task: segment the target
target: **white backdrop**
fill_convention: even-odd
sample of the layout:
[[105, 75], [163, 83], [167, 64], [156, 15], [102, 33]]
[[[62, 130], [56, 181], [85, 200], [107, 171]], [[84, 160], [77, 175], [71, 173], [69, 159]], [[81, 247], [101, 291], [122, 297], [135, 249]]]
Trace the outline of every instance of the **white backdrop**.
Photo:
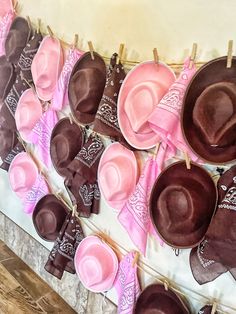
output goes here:
[[[160, 57], [164, 61], [173, 62], [180, 62], [189, 51], [193, 42], [197, 42], [200, 48], [197, 59], [204, 61], [216, 56], [226, 53], [228, 39], [233, 39], [236, 32], [236, 1], [230, 0], [225, 1], [201, 0], [192, 1], [184, 0], [174, 0], [170, 1], [160, 0], [96, 0], [21, 0], [20, 2], [21, 16], [29, 15], [34, 23], [39, 16], [44, 26], [48, 23], [56, 34], [67, 41], [73, 41], [74, 33], [78, 33], [80, 38], [79, 44], [80, 48], [87, 49], [86, 42], [92, 39], [95, 49], [104, 55], [109, 56], [115, 51], [121, 42], [125, 42], [127, 49], [127, 58], [134, 60], [143, 60], [152, 58], [152, 48], [157, 46]], [[180, 284], [209, 297], [220, 298], [221, 302], [236, 308], [236, 283], [229, 274], [222, 275], [212, 283], [200, 286], [193, 279], [188, 262], [189, 250], [182, 251], [179, 257], [175, 256], [171, 248], [166, 245], [163, 249], [155, 243], [153, 239], [149, 239], [147, 261], [160, 272]], [[0, 171], [0, 210], [45, 246], [50, 249], [52, 245], [40, 239], [37, 235], [33, 227], [30, 216], [25, 215], [22, 211], [22, 204], [10, 189], [6, 171]], [[105, 231], [116, 241], [129, 250], [135, 248], [124, 230], [117, 221], [115, 212], [102, 200], [100, 214], [91, 218], [92, 221]], [[62, 185], [62, 180], [52, 168], [50, 174], [57, 186]], [[142, 275], [142, 287], [154, 280], [149, 277]], [[196, 311], [205, 303], [198, 303], [189, 298]], [[116, 303], [115, 292], [111, 291], [108, 296]], [[88, 235], [90, 230], [85, 229]]]

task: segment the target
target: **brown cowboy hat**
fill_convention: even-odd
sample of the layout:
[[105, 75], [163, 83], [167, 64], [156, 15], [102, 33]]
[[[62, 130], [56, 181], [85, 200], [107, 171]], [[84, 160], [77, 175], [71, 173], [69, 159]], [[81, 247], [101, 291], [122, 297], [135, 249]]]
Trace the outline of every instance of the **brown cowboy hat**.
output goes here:
[[80, 122], [84, 124], [89, 124], [93, 122], [100, 102], [102, 97], [106, 81], [106, 66], [104, 61], [100, 55], [94, 52], [94, 61], [91, 57], [90, 52], [87, 52], [77, 61], [74, 67], [70, 77], [68, 91], [69, 102], [71, 110], [76, 119]]
[[9, 92], [15, 80], [16, 75], [15, 74], [13, 65], [9, 62], [8, 63], [7, 59], [5, 55], [0, 57], [0, 101], [3, 101], [6, 96]]
[[48, 194], [41, 198], [36, 205], [32, 217], [35, 228], [39, 236], [46, 241], [55, 241], [58, 236], [64, 222], [68, 213], [68, 210], [60, 200], [58, 200], [56, 196], [52, 194]]
[[12, 64], [17, 64], [18, 61], [23, 50], [31, 36], [31, 29], [26, 19], [25, 19], [21, 17], [16, 17], [13, 21], [11, 25], [10, 29], [5, 42], [5, 53], [9, 62], [14, 63]]
[[154, 225], [162, 240], [173, 247], [180, 248], [189, 248], [197, 246], [203, 238], [208, 228], [215, 210], [217, 199], [217, 190], [211, 177], [207, 171], [195, 163], [191, 163], [191, 169], [187, 170], [185, 162], [180, 161], [169, 166], [159, 175], [153, 187], [150, 199], [150, 214]]
[[73, 122], [71, 123], [68, 118], [64, 118], [60, 120], [55, 126], [53, 130], [51, 135], [50, 150], [51, 159], [55, 169], [59, 174], [63, 176], [67, 176], [68, 172], [68, 166], [78, 153], [82, 147], [84, 143], [85, 137], [83, 129]]
[[183, 133], [187, 142], [193, 151], [202, 159], [208, 162], [218, 164], [230, 162], [236, 159], [236, 57], [233, 57], [231, 69], [226, 67], [227, 57], [222, 57], [213, 60], [207, 63], [198, 70], [192, 79], [187, 89], [183, 103], [182, 116], [182, 125]]
[[134, 307], [133, 314], [149, 314], [153, 313], [170, 314], [189, 314], [191, 313], [187, 305], [175, 292], [170, 289], [166, 290], [164, 286], [160, 284], [152, 284], [145, 288], [139, 296]]

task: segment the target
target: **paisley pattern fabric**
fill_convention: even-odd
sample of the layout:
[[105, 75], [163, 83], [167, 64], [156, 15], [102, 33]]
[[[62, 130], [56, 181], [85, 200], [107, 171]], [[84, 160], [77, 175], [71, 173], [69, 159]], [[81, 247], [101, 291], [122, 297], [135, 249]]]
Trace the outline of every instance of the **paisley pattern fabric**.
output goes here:
[[191, 79], [196, 71], [196, 67], [194, 65], [190, 70], [189, 67], [190, 60], [188, 57], [184, 63], [184, 67], [178, 78], [171, 86], [168, 91], [161, 100], [156, 107], [153, 112], [148, 119], [150, 126], [153, 130], [155, 132], [160, 135], [162, 141], [167, 143], [172, 153], [172, 156], [176, 154], [176, 149], [183, 151], [188, 153], [192, 160], [197, 160], [197, 158], [188, 147], [185, 142], [182, 132], [180, 124], [180, 113], [182, 106], [183, 102], [183, 98], [187, 87]]
[[52, 107], [53, 109], [58, 111], [62, 109], [67, 103], [68, 105], [68, 86], [71, 73], [75, 64], [82, 55], [84, 53], [77, 49], [70, 49], [69, 51], [63, 67], [59, 78], [56, 87], [52, 100]]
[[158, 237], [153, 228], [150, 217], [148, 205], [149, 203], [149, 199], [152, 187], [157, 177], [161, 170], [165, 154], [165, 147], [161, 146], [158, 153], [156, 160], [152, 158], [148, 159], [144, 167], [143, 171], [137, 184], [134, 193], [130, 197], [118, 215], [118, 219], [122, 225], [127, 231], [131, 239], [138, 249], [145, 255], [146, 251], [147, 239], [148, 233], [154, 234], [158, 239], [161, 244], [163, 243]]
[[5, 55], [5, 41], [9, 31], [11, 25], [15, 15], [14, 12], [9, 11], [1, 20], [0, 23], [0, 56]]
[[35, 206], [40, 199], [45, 195], [49, 193], [49, 190], [46, 182], [43, 176], [39, 175], [31, 190], [28, 192], [24, 200], [23, 199], [24, 207], [24, 212], [28, 214], [32, 214], [33, 210], [34, 210]]
[[50, 150], [50, 140], [52, 131], [55, 125], [58, 121], [58, 118], [56, 113], [54, 110], [48, 109], [41, 117], [39, 122], [37, 123], [32, 131], [32, 137], [31, 141], [36, 145], [37, 151], [39, 155], [39, 159], [48, 167], [52, 166], [51, 165]]
[[135, 255], [135, 252], [130, 252], [120, 261], [118, 273], [114, 285], [116, 289], [118, 296], [118, 309], [117, 314], [133, 314], [133, 308], [138, 297], [141, 291], [137, 275], [137, 265], [132, 266]]

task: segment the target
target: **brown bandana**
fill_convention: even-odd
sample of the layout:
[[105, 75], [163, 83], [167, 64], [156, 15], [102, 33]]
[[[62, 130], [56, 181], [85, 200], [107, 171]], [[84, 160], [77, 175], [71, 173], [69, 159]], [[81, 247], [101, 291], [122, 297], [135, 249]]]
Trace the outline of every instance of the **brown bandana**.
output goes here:
[[64, 271], [71, 272], [69, 273], [75, 274], [74, 259], [75, 252], [79, 244], [84, 237], [83, 231], [81, 226], [78, 220], [69, 213], [61, 229], [58, 237], [56, 240], [52, 250], [51, 251], [47, 262], [44, 269], [59, 279], [61, 279], [63, 275]]
[[16, 68], [16, 72], [18, 73], [22, 72], [23, 77], [30, 83], [34, 82], [33, 81], [31, 71], [31, 65], [34, 57], [37, 52], [37, 51], [42, 40], [42, 36], [41, 33], [35, 33], [28, 42], [21, 54]]
[[111, 59], [109, 68], [107, 74], [106, 83], [103, 95], [96, 114], [94, 125], [94, 131], [110, 137], [121, 142], [125, 142], [123, 137], [118, 123], [117, 108], [117, 103], [119, 91], [125, 77], [126, 75], [122, 63], [116, 64], [116, 60], [118, 56], [115, 52]]
[[12, 161], [16, 155], [23, 151], [24, 151], [24, 147], [22, 145], [18, 140], [16, 144], [14, 147], [8, 154], [4, 159], [2, 165], [1, 163], [0, 168], [2, 168], [4, 170], [8, 171], [9, 168]]
[[[198, 314], [211, 314], [212, 308], [212, 306], [211, 305], [207, 305], [205, 306], [199, 310]], [[215, 312], [215, 314], [219, 313], [217, 312]]]
[[235, 233], [236, 217], [236, 205], [235, 201], [236, 181], [235, 183], [236, 175], [236, 166], [234, 166], [222, 175], [217, 184], [218, 190], [218, 204], [217, 211], [206, 234], [205, 238], [197, 248], [192, 249], [190, 256], [190, 264], [193, 275], [195, 279], [199, 284], [203, 284], [212, 281], [225, 272], [230, 271], [231, 275], [236, 279], [235, 247], [236, 241]]
[[104, 150], [104, 146], [101, 140], [97, 135], [91, 134], [86, 142], [80, 151], [68, 167], [70, 174], [65, 181], [65, 185], [67, 189], [72, 200], [73, 204], [77, 204], [77, 208], [79, 215], [85, 217], [89, 217], [91, 213], [97, 214], [99, 210], [100, 193], [97, 182], [97, 171], [100, 158]]

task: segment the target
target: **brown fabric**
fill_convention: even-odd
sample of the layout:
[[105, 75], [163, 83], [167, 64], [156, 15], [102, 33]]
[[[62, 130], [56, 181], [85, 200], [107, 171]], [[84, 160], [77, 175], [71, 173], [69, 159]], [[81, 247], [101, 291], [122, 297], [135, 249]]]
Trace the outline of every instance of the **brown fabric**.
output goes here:
[[214, 213], [217, 200], [217, 193], [216, 188], [212, 179], [208, 172], [198, 165], [194, 163], [191, 164], [191, 169], [187, 170], [185, 162], [178, 162], [171, 165], [164, 170], [157, 179], [153, 187], [150, 199], [150, 212], [153, 223], [158, 233], [165, 242], [170, 245], [177, 248], [189, 248], [198, 245], [202, 240], [206, 233]]
[[226, 68], [227, 57], [222, 57], [213, 60], [201, 67], [195, 74], [186, 91], [183, 103], [182, 118], [182, 129], [187, 142], [193, 151], [202, 159], [209, 162], [219, 164], [232, 161], [236, 159], [236, 84], [235, 78], [236, 74], [236, 57], [232, 57], [232, 68]]
[[117, 102], [120, 89], [122, 83], [126, 75], [122, 63], [116, 64], [117, 54], [113, 54], [107, 74], [106, 83], [102, 98], [99, 105], [96, 115], [94, 125], [94, 131], [109, 136], [114, 139], [120, 142], [125, 142], [120, 129], [118, 121], [117, 110]]
[[[198, 314], [211, 314], [212, 306], [210, 305], [206, 305], [198, 311]], [[217, 310], [215, 313], [216, 314], [218, 314]]]
[[93, 122], [101, 99], [103, 94], [104, 89], [106, 80], [106, 67], [104, 62], [101, 56], [94, 52], [94, 59], [93, 61], [89, 52], [83, 54], [76, 63], [72, 71], [69, 82], [68, 91], [69, 102], [71, 110], [76, 119], [81, 123], [85, 124], [89, 124]]
[[[220, 201], [218, 205], [218, 209], [213, 219], [208, 231], [205, 239], [206, 243], [204, 254], [205, 258], [211, 259], [222, 264], [229, 269], [236, 268], [236, 200], [236, 166], [233, 166], [223, 175], [219, 181], [218, 186], [219, 193], [221, 193], [221, 197]], [[225, 196], [222, 198], [223, 194]]]
[[91, 213], [99, 214], [99, 207], [100, 193], [97, 182], [97, 171], [100, 158], [104, 150], [104, 146], [101, 139], [97, 135], [91, 134], [86, 142], [80, 151], [68, 167], [70, 174], [65, 181], [65, 185], [67, 189], [72, 200], [73, 204], [77, 204], [77, 208], [79, 215], [85, 217], [89, 217]]
[[42, 40], [42, 36], [41, 33], [35, 33], [30, 39], [25, 47], [22, 52], [18, 61], [16, 69], [17, 73], [23, 72], [22, 73], [23, 77], [31, 84], [33, 81], [31, 71], [31, 65], [34, 57], [37, 52], [38, 49]]
[[40, 199], [36, 205], [32, 217], [35, 228], [39, 236], [46, 241], [55, 241], [58, 236], [64, 222], [68, 213], [68, 211], [64, 204], [59, 200], [52, 194], [48, 194]]
[[75, 273], [74, 258], [75, 252], [79, 244], [84, 237], [83, 231], [81, 225], [76, 217], [72, 217], [71, 213], [69, 213], [59, 233], [59, 235], [54, 244], [53, 248], [50, 253], [48, 260], [45, 266], [45, 270], [47, 271], [59, 279], [61, 279], [65, 270], [73, 274]]
[[187, 305], [175, 292], [170, 289], [166, 291], [163, 285], [155, 284], [150, 285], [143, 290], [139, 296], [134, 307], [133, 314], [149, 314], [153, 313], [168, 314], [189, 314], [191, 313]]
[[24, 150], [24, 148], [21, 143], [17, 140], [15, 145], [14, 146], [9, 152], [7, 156], [3, 159], [3, 163], [0, 166], [1, 169], [8, 171], [11, 163], [15, 156], [21, 152], [25, 151]]
[[[236, 281], [236, 267], [232, 268], [228, 267], [224, 262], [220, 260], [221, 252], [223, 249], [223, 253], [227, 255], [227, 259], [232, 260], [232, 262], [235, 258], [234, 251], [231, 251], [231, 248], [227, 246], [229, 241], [227, 234], [231, 234], [230, 230], [234, 224], [234, 217], [231, 221], [227, 221], [229, 217], [226, 212], [234, 212], [234, 210], [226, 209], [224, 207], [233, 205], [225, 201], [228, 200], [228, 195], [232, 195], [230, 191], [234, 191], [235, 185], [233, 179], [236, 174], [236, 165], [223, 174], [218, 181], [217, 185], [218, 191], [218, 205], [216, 213], [212, 220], [212, 222], [206, 234], [205, 238], [202, 242], [198, 247], [193, 249], [190, 254], [190, 264], [192, 273], [196, 281], [200, 284], [204, 284], [214, 280], [222, 274], [229, 271]], [[214, 229], [219, 225], [225, 226], [224, 225], [226, 222], [225, 229], [226, 234], [224, 235], [221, 243], [221, 247], [216, 246], [220, 253], [215, 254], [211, 247], [213, 239], [213, 246], [215, 237], [214, 234], [218, 233], [218, 229]], [[219, 215], [218, 213], [224, 211], [225, 215]], [[218, 236], [222, 238], [222, 233]], [[221, 233], [222, 231], [222, 227], [220, 227]], [[211, 236], [213, 230], [213, 238]], [[216, 238], [216, 243], [219, 244], [217, 240]], [[225, 243], [226, 241], [226, 250], [225, 247]], [[230, 244], [233, 246], [233, 243]]]
[[3, 101], [10, 90], [14, 82], [16, 77], [13, 65], [9, 62], [7, 60], [6, 56], [1, 56], [0, 59], [0, 101]]
[[20, 56], [31, 36], [31, 29], [26, 19], [25, 19], [21, 17], [16, 17], [13, 21], [6, 39], [5, 44], [5, 53], [10, 63], [16, 64], [18, 63]]
[[69, 165], [78, 153], [82, 147], [84, 143], [85, 139], [85, 133], [81, 127], [74, 123], [71, 123], [68, 118], [64, 118], [59, 120], [52, 131], [50, 147], [50, 153], [52, 162], [57, 172], [61, 175], [65, 177], [69, 175], [68, 167]]

